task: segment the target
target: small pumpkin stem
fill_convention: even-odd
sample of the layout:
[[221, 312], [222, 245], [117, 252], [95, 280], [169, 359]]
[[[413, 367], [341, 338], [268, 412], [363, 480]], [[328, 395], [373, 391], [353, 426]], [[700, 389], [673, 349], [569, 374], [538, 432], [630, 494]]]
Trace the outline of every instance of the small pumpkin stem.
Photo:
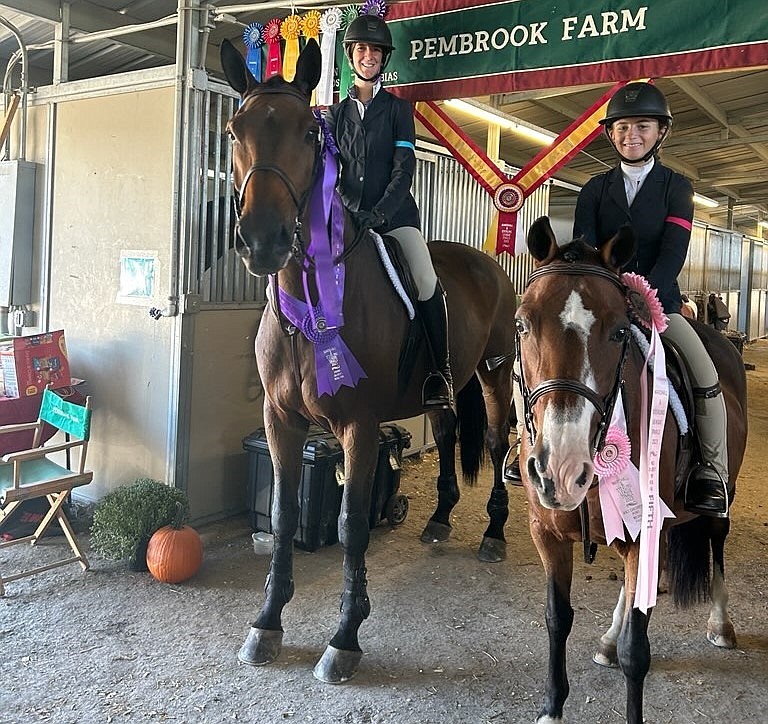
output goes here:
[[184, 526], [184, 522], [185, 514], [184, 505], [180, 501], [176, 501], [176, 513], [173, 520], [171, 524], [175, 530], [181, 530]]

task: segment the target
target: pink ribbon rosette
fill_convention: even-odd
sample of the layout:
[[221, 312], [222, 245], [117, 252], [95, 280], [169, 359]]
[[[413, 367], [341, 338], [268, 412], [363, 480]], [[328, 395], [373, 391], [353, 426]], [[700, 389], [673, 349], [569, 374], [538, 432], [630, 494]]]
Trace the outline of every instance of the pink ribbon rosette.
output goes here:
[[[656, 604], [659, 563], [659, 542], [664, 518], [673, 516], [661, 499], [659, 493], [659, 463], [669, 397], [665, 357], [660, 335], [667, 327], [668, 321], [655, 291], [641, 275], [626, 273], [620, 277], [627, 290], [626, 295], [628, 311], [633, 320], [650, 331], [650, 346], [640, 377], [641, 404], [639, 473], [641, 510], [640, 548], [637, 587], [633, 606], [645, 613]], [[649, 375], [651, 386], [649, 390]]]

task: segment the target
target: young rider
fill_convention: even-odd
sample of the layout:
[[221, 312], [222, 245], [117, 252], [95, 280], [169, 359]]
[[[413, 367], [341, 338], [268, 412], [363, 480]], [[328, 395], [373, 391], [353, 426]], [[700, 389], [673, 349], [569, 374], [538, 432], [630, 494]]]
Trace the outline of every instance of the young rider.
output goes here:
[[447, 311], [444, 293], [435, 272], [425, 240], [421, 233], [419, 211], [410, 189], [416, 165], [415, 152], [415, 127], [411, 105], [389, 93], [382, 87], [381, 75], [394, 49], [390, 32], [384, 20], [375, 15], [361, 15], [347, 26], [343, 42], [346, 55], [354, 74], [354, 84], [349, 88], [347, 97], [328, 109], [326, 119], [340, 152], [341, 171], [339, 188], [344, 204], [354, 215], [359, 225], [396, 238], [407, 260], [418, 290], [418, 312], [426, 332], [432, 367], [423, 387], [423, 403], [426, 408], [442, 408], [454, 403], [448, 349]]
[[619, 164], [609, 171], [592, 178], [579, 193], [575, 213], [574, 238], [584, 237], [596, 246], [613, 236], [623, 224], [630, 223], [636, 235], [636, 256], [624, 270], [642, 274], [656, 291], [670, 322], [664, 336], [671, 339], [682, 352], [694, 389], [696, 422], [703, 463], [694, 469], [685, 489], [685, 508], [691, 512], [718, 517], [727, 517], [729, 509], [726, 410], [716, 369], [697, 334], [681, 314], [682, 300], [677, 278], [686, 259], [693, 219], [693, 188], [689, 181], [660, 163], [658, 153], [672, 126], [672, 117], [665, 97], [657, 87], [648, 83], [630, 83], [616, 92], [610, 100], [602, 123], [608, 138], [619, 158]]

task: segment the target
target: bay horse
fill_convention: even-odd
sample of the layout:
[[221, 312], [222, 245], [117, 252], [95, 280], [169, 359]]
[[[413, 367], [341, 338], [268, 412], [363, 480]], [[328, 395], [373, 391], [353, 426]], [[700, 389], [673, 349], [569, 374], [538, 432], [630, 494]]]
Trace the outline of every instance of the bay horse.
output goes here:
[[[282, 641], [281, 612], [293, 595], [293, 540], [299, 514], [297, 496], [304, 444], [311, 421], [334, 433], [344, 452], [345, 482], [337, 532], [344, 553], [340, 624], [313, 672], [323, 682], [340, 683], [355, 675], [361, 656], [357, 631], [371, 610], [367, 590], [365, 555], [369, 542], [369, 502], [378, 453], [380, 422], [421, 415], [421, 387], [428, 365], [423, 341], [416, 349], [409, 371], [399, 373], [401, 356], [414, 326], [396, 294], [369, 235], [357, 230], [336, 192], [332, 142], [308, 101], [320, 75], [320, 50], [314, 41], [308, 42], [299, 57], [295, 77], [289, 83], [277, 75], [259, 84], [250, 74], [240, 53], [226, 40], [221, 47], [221, 61], [228, 83], [241, 95], [242, 103], [228, 124], [233, 150], [233, 174], [238, 212], [235, 246], [250, 274], [270, 276], [270, 307], [263, 313], [255, 344], [257, 366], [265, 389], [264, 426], [274, 469], [274, 494], [271, 518], [274, 540], [264, 603], [239, 653], [240, 661], [254, 665], [268, 664], [279, 655]], [[433, 242], [428, 245], [448, 300], [451, 366], [458, 407], [429, 413], [440, 461], [437, 505], [421, 537], [426, 543], [446, 540], [451, 531], [450, 514], [459, 497], [454, 461], [457, 430], [462, 470], [469, 484], [477, 477], [485, 439], [493, 465], [493, 487], [487, 508], [490, 518], [479, 553], [482, 560], [497, 561], [505, 556], [504, 524], [508, 516], [508, 496], [502, 478], [502, 467], [509, 440], [516, 293], [510, 280], [495, 260], [461, 243]], [[325, 264], [333, 281], [343, 277], [343, 326], [328, 357], [332, 374], [319, 375], [328, 324], [316, 306], [323, 293], [331, 298], [336, 288], [318, 275]], [[339, 211], [344, 227], [329, 243], [327, 228], [336, 226], [315, 202], [324, 189], [332, 191], [323, 203]], [[319, 392], [319, 383], [345, 371], [353, 381], [328, 394]], [[289, 306], [302, 308], [300, 321], [288, 321]], [[327, 245], [341, 244], [328, 260]], [[295, 332], [297, 325], [318, 344]]]
[[[574, 615], [570, 600], [574, 542], [585, 541], [585, 557], [590, 563], [589, 540], [605, 544], [609, 526], [601, 511], [603, 481], [595, 487], [595, 454], [600, 455], [612, 409], [619, 404], [624, 411], [633, 465], [640, 466], [642, 407], [652, 411], [653, 397], [641, 398], [641, 379], [645, 357], [632, 330], [628, 289], [619, 271], [634, 254], [634, 240], [628, 226], [597, 250], [579, 239], [559, 248], [547, 218], [542, 216], [529, 230], [528, 247], [536, 262], [516, 314], [521, 388], [528, 427], [521, 446], [521, 470], [529, 504], [529, 527], [545, 571], [547, 583], [546, 621], [549, 635], [549, 661], [543, 703], [536, 722], [560, 722], [569, 691], [565, 650]], [[723, 558], [730, 520], [686, 514], [676, 488], [676, 457], [684, 442], [670, 411], [661, 408], [655, 433], [662, 446], [646, 455], [658, 455], [658, 494], [674, 515], [659, 530], [656, 554], [662, 561], [676, 605], [686, 606], [712, 596], [706, 637], [716, 646], [735, 647], [737, 641], [728, 613]], [[647, 629], [659, 578], [653, 578], [651, 605], [635, 606], [639, 588], [651, 589], [640, 570], [649, 571], [641, 531], [634, 542], [626, 530], [610, 544], [624, 560], [624, 582], [609, 630], [601, 638], [594, 662], [622, 668], [626, 684], [626, 716], [630, 724], [643, 722], [643, 684], [651, 663]], [[691, 322], [717, 367], [727, 407], [728, 431], [729, 494], [733, 492], [746, 445], [746, 381], [743, 363], [731, 341], [704, 324]]]

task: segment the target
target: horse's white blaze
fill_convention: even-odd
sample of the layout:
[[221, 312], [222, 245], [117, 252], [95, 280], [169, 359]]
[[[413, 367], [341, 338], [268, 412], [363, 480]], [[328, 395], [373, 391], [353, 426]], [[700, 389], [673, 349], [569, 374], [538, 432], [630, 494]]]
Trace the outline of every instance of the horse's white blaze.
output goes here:
[[[579, 504], [585, 493], [582, 477], [586, 466], [591, 464], [590, 437], [589, 433], [593, 407], [586, 399], [580, 398], [574, 407], [569, 409], [567, 415], [548, 404], [545, 410], [542, 427], [542, 442], [549, 455], [547, 469], [543, 474], [554, 481], [557, 491], [557, 501], [564, 509], [571, 509]], [[595, 389], [595, 383], [587, 353], [587, 343], [595, 318], [594, 314], [584, 306], [581, 296], [572, 290], [559, 317], [564, 329], [575, 332], [581, 346], [582, 366], [579, 380], [589, 388]], [[576, 355], [580, 352], [576, 349], [569, 349], [567, 353]]]

